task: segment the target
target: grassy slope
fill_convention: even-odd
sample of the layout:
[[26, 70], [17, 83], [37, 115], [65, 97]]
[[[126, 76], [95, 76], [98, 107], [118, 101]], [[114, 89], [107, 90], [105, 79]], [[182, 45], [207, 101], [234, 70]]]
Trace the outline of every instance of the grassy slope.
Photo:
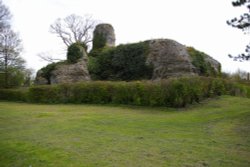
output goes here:
[[225, 167], [235, 166], [239, 167], [244, 166], [250, 166], [250, 100], [248, 99], [233, 97], [224, 97], [187, 109], [150, 108], [134, 107], [119, 107], [88, 105], [39, 105], [18, 103], [0, 102], [0, 166], [26, 166], [41, 167], [56, 166], [61, 167], [78, 166], [150, 166], [214, 166]]

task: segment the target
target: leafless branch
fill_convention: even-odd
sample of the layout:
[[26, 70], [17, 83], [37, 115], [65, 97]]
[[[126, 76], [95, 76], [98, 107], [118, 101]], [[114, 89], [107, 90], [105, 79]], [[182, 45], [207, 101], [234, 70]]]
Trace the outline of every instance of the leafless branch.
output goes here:
[[57, 19], [50, 27], [50, 32], [56, 34], [57, 34], [58, 37], [62, 39], [63, 43], [68, 47], [72, 44], [76, 42], [84, 43], [87, 46], [90, 41], [91, 43], [92, 39], [92, 32], [96, 24], [96, 21], [93, 20], [91, 16], [87, 15], [83, 16], [85, 17], [74, 15], [76, 14], [72, 14], [63, 19]]
[[57, 61], [61, 61], [64, 59], [53, 58], [53, 56], [46, 52], [41, 52], [43, 53], [39, 53], [37, 56], [41, 58], [42, 60], [52, 63]]
[[9, 22], [11, 18], [11, 14], [8, 8], [8, 7], [5, 6], [2, 2], [2, 0], [0, 0], [0, 32], [4, 29], [2, 28], [9, 26]]

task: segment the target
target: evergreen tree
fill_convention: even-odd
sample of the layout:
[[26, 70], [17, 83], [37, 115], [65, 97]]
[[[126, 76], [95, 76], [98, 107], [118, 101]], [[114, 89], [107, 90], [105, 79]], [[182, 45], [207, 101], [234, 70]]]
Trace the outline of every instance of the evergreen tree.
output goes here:
[[[247, 8], [248, 12], [243, 14], [238, 18], [235, 18], [227, 21], [227, 24], [235, 28], [236, 28], [240, 29], [247, 34], [248, 33], [250, 33], [250, 0], [236, 0], [238, 1], [233, 1], [232, 4], [234, 7], [238, 7], [245, 6]], [[250, 60], [250, 43], [246, 46], [245, 53], [240, 54], [237, 56], [235, 56], [229, 55], [230, 58], [232, 58], [237, 61], [246, 61]]]

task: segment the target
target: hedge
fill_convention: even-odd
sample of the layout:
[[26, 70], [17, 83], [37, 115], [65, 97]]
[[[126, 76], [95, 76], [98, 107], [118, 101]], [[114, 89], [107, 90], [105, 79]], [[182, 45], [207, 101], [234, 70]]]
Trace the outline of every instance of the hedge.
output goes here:
[[29, 100], [28, 93], [29, 95], [28, 91], [30, 90], [26, 89], [0, 89], [0, 100], [15, 101], [19, 101], [28, 102]]
[[84, 103], [101, 104], [127, 104], [132, 105], [155, 106], [184, 107], [188, 104], [197, 103], [206, 98], [224, 95], [229, 95], [250, 97], [250, 88], [248, 86], [230, 81], [217, 78], [197, 77], [193, 77], [189, 78], [185, 78], [171, 79], [159, 81], [145, 81], [123, 82], [99, 81], [87, 82], [71, 84], [66, 84], [39, 86], [34, 86], [24, 90], [20, 89], [14, 90], [0, 90], [0, 100], [19, 101], [38, 103], [73, 103], [80, 104]]

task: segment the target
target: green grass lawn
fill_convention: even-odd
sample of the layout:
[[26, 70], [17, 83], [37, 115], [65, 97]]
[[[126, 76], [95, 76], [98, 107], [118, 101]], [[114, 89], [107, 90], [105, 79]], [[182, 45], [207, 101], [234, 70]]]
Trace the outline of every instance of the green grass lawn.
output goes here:
[[250, 99], [225, 96], [217, 99], [210, 100], [198, 105], [192, 106], [185, 109], [153, 108], [122, 106], [78, 105], [41, 105], [21, 103], [4, 102], [0, 102], [0, 167], [78, 167], [85, 166], [89, 167], [94, 166], [102, 167], [106, 166], [131, 167], [163, 166], [192, 167], [212, 166], [225, 167], [250, 167]]

